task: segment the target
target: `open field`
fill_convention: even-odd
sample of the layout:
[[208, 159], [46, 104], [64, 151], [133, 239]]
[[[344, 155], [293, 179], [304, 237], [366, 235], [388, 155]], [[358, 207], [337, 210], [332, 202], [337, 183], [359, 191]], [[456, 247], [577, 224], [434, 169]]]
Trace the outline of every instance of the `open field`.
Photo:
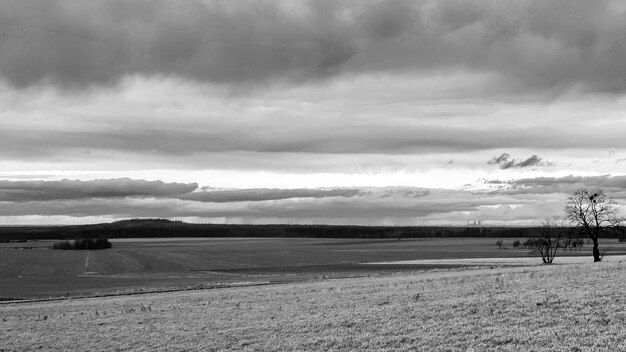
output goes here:
[[[55, 251], [47, 249], [54, 241], [44, 241], [20, 243], [5, 243], [0, 245], [0, 298], [37, 298], [120, 293], [188, 288], [202, 288], [245, 283], [273, 283], [316, 280], [330, 278], [370, 276], [467, 265], [449, 259], [486, 258], [528, 258], [528, 249], [511, 249], [512, 239], [505, 239], [506, 249], [498, 249], [493, 238], [461, 238], [382, 240], [370, 239], [252, 238], [179, 238], [175, 239], [113, 239], [113, 249], [94, 251]], [[603, 246], [610, 249], [609, 255], [626, 254], [626, 244], [607, 239]], [[392, 265], [366, 265], [362, 263], [399, 261], [440, 260], [436, 262], [404, 263]], [[581, 250], [565, 251], [562, 255], [584, 255], [591, 259], [588, 247]], [[34, 249], [18, 249], [24, 247]]]
[[626, 351], [626, 281], [626, 262], [563, 264], [464, 270], [452, 269], [374, 277], [349, 278], [300, 283], [126, 296], [0, 305], [0, 349], [7, 351], [43, 350], [50, 351], [78, 350], [101, 351], [123, 350], [144, 351], [166, 350], [189, 351], [262, 351], [266, 350], [337, 351], [383, 350], [390, 351]]

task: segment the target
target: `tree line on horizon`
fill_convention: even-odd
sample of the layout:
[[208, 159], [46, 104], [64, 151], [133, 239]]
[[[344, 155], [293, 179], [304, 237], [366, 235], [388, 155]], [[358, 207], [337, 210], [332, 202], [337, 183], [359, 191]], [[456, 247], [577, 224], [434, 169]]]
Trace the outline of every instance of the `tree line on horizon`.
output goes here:
[[103, 224], [40, 227], [36, 226], [10, 227], [0, 227], [0, 241], [47, 239], [114, 238], [152, 238], [175, 237], [272, 237], [285, 238], [294, 237], [317, 238], [392, 239], [466, 237], [483, 237], [522, 238], [534, 236], [540, 232], [541, 227], [468, 227], [446, 226], [368, 226], [346, 225], [298, 225], [280, 224], [258, 225], [216, 224], [193, 224], [162, 219], [148, 220], [135, 219]]

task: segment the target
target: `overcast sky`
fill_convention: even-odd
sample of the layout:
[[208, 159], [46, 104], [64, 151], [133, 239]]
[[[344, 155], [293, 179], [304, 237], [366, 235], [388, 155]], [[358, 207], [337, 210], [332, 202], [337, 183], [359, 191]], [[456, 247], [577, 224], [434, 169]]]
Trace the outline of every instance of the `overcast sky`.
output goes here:
[[536, 225], [549, 215], [561, 215], [566, 195], [581, 187], [602, 187], [623, 204], [626, 200], [626, 1], [551, 0], [315, 1], [31, 0], [0, 0], [0, 224], [91, 223], [138, 217], [160, 217], [198, 222], [241, 223], [302, 223], [420, 225], [462, 225], [479, 220], [484, 225]]

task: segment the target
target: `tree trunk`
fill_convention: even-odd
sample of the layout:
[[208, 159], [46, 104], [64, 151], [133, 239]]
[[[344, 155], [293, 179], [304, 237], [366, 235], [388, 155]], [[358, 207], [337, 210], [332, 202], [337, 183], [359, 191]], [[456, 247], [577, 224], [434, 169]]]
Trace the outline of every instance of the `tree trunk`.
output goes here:
[[593, 242], [593, 252], [594, 262], [600, 262], [601, 260], [600, 256], [600, 252], [598, 248], [598, 239], [599, 238], [596, 237], [592, 238]]

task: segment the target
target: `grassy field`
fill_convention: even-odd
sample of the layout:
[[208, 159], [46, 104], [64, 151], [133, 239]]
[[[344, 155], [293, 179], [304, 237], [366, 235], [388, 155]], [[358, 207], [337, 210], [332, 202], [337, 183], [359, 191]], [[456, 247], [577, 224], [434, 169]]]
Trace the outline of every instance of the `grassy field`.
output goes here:
[[263, 286], [151, 294], [128, 296], [0, 305], [0, 351], [47, 350], [132, 351], [280, 351], [284, 350], [321, 351], [351, 351], [374, 350], [399, 351], [626, 351], [626, 266], [624, 261], [544, 266], [438, 270], [416, 273]]
[[[381, 240], [372, 239], [248, 238], [206, 238], [178, 239], [113, 239], [113, 249], [97, 251], [55, 251], [47, 249], [53, 242], [47, 241], [0, 244], [0, 299], [19, 298], [43, 298], [53, 296], [73, 296], [161, 290], [190, 287], [209, 287], [242, 282], [282, 282], [305, 281], [330, 278], [388, 275], [395, 272], [409, 272], [460, 265], [436, 263], [414, 265], [374, 266], [361, 263], [410, 260], [477, 258], [528, 257], [528, 249], [511, 249], [512, 239], [505, 240], [506, 249], [498, 249], [493, 238], [464, 238]], [[626, 244], [607, 239], [603, 248], [611, 248], [609, 254], [626, 254]], [[562, 253], [566, 255], [584, 255], [590, 257], [589, 248]]]

